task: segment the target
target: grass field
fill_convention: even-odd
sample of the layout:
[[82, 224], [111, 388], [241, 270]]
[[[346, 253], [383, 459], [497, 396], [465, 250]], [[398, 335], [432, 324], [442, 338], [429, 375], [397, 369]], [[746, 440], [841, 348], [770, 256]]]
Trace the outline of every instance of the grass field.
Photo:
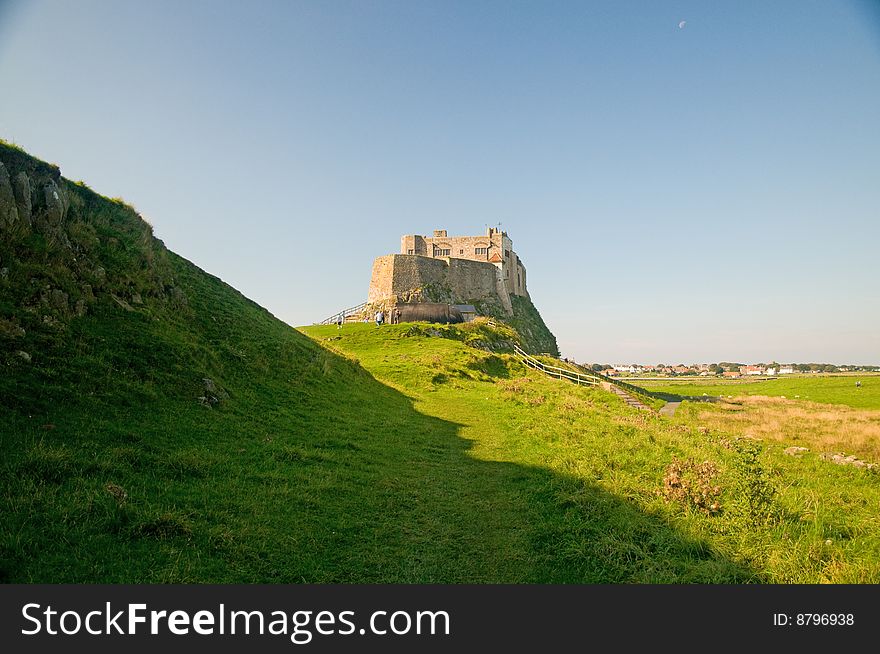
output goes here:
[[846, 374], [842, 375], [796, 375], [762, 381], [738, 380], [708, 382], [700, 380], [636, 382], [654, 392], [698, 398], [705, 396], [720, 398], [720, 403], [685, 402], [683, 415], [688, 414], [694, 423], [735, 431], [745, 436], [808, 447], [817, 452], [854, 454], [870, 462], [880, 463], [880, 374]]
[[[464, 341], [476, 335], [447, 329], [449, 338], [431, 337], [421, 327], [360, 325], [303, 328], [322, 348], [271, 328], [272, 340], [240, 342], [238, 352], [253, 364], [249, 370], [229, 367], [223, 381], [232, 398], [211, 411], [185, 398], [142, 395], [134, 403], [121, 401], [144, 381], [98, 401], [61, 402], [50, 397], [31, 417], [3, 415], [4, 451], [14, 453], [4, 461], [1, 547], [6, 581], [579, 582], [875, 582], [880, 580], [880, 540], [875, 509], [880, 496], [876, 475], [808, 458], [783, 457], [781, 444], [736, 440], [737, 428], [704, 429], [687, 410], [675, 421], [632, 411], [608, 393], [540, 377], [508, 356], [472, 349]], [[245, 334], [249, 315], [227, 312], [223, 324], [240, 321]], [[685, 481], [664, 498], [670, 471]], [[720, 502], [717, 513], [707, 510], [703, 492]]]
[[[746, 379], [720, 380], [689, 379], [656, 381], [626, 380], [652, 391], [689, 396], [755, 396], [782, 397], [831, 404], [837, 404], [864, 409], [880, 409], [880, 375], [874, 373], [829, 375], [824, 374], [784, 376], [776, 379], [756, 380]], [[856, 381], [861, 381], [861, 388], [856, 387]]]
[[[871, 456], [877, 408], [834, 406], [804, 400], [748, 398], [724, 404], [685, 403], [672, 419], [633, 410], [607, 391], [546, 378], [502, 351], [517, 335], [505, 325], [354, 325], [293, 329], [213, 276], [166, 250], [132, 208], [59, 178], [58, 170], [0, 143], [4, 167], [31, 175], [35, 190], [55, 181], [69, 204], [63, 221], [37, 220], [0, 240], [0, 452], [0, 582], [100, 583], [241, 582], [611, 583], [880, 582], [880, 484], [875, 470], [835, 465], [818, 456], [828, 446]], [[788, 445], [807, 443], [811, 452], [795, 458], [782, 453]], [[858, 398], [873, 397], [873, 377]]]
[[[460, 436], [472, 443], [468, 454], [476, 459], [548, 471], [554, 492], [526, 503], [541, 513], [562, 502], [565, 518], [558, 525], [556, 552], [565, 555], [582, 580], [649, 581], [737, 580], [792, 581], [878, 581], [880, 540], [874, 535], [878, 524], [871, 505], [880, 495], [876, 473], [838, 466], [818, 459], [818, 450], [798, 458], [783, 455], [784, 447], [805, 442], [796, 435], [759, 441], [750, 438], [745, 424], [725, 419], [720, 406], [687, 403], [673, 421], [633, 412], [599, 389], [581, 388], [545, 379], [510, 364], [502, 379], [477, 381], [464, 365], [456, 375], [447, 371], [460, 356], [479, 356], [459, 351], [455, 342], [410, 341], [400, 335], [406, 326], [383, 332], [361, 326], [338, 337], [332, 328], [308, 328], [303, 331], [351, 355], [380, 380], [413, 397], [418, 412], [457, 422]], [[683, 506], [663, 499], [664, 479], [676, 459], [697, 467], [706, 460], [717, 466], [722, 512], [706, 513], [693, 495]], [[685, 465], [695, 495], [708, 490]], [[700, 562], [686, 552], [693, 546], [709, 555]], [[621, 569], [609, 564], [630, 558], [638, 565]], [[836, 443], [852, 452], [853, 444], [844, 433]], [[718, 421], [707, 423], [700, 413], [718, 411]], [[617, 508], [609, 516], [598, 509], [607, 501]], [[439, 370], [429, 386], [425, 368]], [[517, 527], [534, 533], [534, 524]]]

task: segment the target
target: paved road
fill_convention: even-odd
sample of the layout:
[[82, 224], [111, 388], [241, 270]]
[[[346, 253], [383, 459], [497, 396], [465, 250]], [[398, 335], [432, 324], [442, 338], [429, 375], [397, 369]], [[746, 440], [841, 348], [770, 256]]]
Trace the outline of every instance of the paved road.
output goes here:
[[675, 412], [682, 402], [678, 401], [675, 401], [673, 402], [668, 402], [660, 409], [659, 414], [665, 416], [673, 416]]

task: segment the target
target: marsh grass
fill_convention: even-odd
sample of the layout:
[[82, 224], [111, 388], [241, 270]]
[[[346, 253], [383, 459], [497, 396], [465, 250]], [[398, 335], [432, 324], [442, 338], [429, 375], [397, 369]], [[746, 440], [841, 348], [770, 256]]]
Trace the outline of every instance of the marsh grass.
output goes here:
[[787, 444], [807, 447], [816, 452], [845, 452], [856, 455], [871, 462], [880, 462], [880, 410], [855, 409], [845, 406], [758, 396], [746, 396], [714, 404], [699, 405], [696, 418], [701, 424], [717, 429], [732, 430], [753, 438], [776, 441]]

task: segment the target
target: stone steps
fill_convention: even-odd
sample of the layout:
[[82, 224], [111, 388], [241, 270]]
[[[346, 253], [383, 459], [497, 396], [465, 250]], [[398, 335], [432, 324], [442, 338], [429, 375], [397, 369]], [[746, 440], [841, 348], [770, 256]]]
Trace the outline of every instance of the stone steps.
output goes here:
[[614, 385], [610, 385], [610, 391], [619, 397], [630, 407], [645, 411], [651, 411], [652, 409], [622, 389]]

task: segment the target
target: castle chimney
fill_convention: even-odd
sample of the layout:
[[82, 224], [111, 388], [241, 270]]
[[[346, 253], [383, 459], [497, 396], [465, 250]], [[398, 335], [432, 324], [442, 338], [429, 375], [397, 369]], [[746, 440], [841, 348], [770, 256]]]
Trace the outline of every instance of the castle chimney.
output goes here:
[[434, 230], [433, 235], [434, 238], [445, 237], [447, 237], [447, 230], [443, 229], [445, 230]]

